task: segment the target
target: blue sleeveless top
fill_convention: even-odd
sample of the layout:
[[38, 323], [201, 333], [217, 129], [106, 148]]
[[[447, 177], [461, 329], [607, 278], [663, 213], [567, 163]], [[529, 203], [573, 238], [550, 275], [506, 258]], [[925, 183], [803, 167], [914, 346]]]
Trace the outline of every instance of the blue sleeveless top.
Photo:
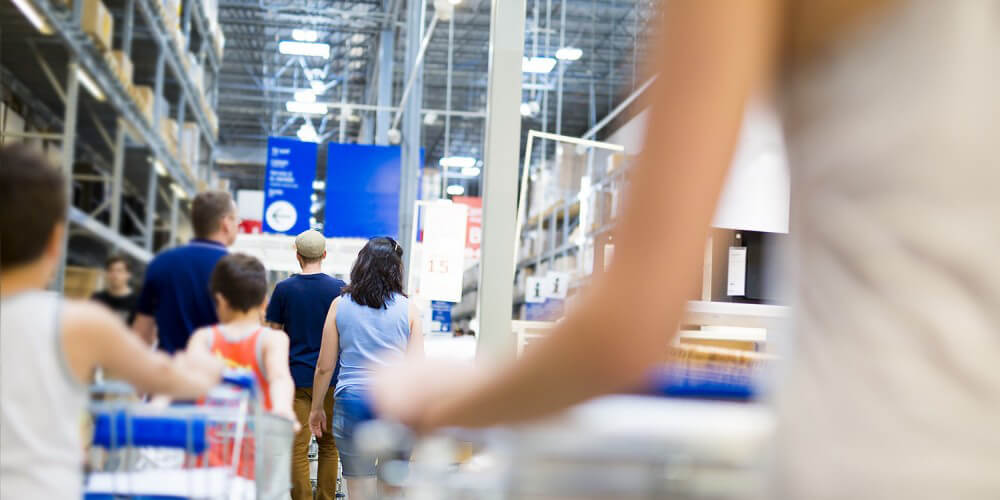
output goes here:
[[371, 366], [388, 364], [403, 357], [407, 348], [410, 334], [408, 298], [396, 293], [383, 310], [357, 304], [349, 294], [341, 297], [336, 314], [336, 323], [339, 335], [339, 360], [340, 370], [334, 395], [341, 395], [344, 391], [359, 392], [366, 387], [372, 373]]

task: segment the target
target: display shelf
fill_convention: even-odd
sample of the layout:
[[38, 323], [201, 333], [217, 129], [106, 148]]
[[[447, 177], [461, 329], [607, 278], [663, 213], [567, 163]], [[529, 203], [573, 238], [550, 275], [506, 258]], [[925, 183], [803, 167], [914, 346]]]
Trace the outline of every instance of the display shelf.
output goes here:
[[210, 149], [214, 149], [216, 144], [216, 138], [212, 127], [209, 123], [200, 97], [204, 94], [197, 89], [192, 80], [185, 64], [187, 50], [177, 45], [178, 40], [170, 36], [170, 30], [164, 18], [158, 14], [152, 4], [157, 0], [136, 0], [136, 4], [145, 19], [160, 50], [166, 54], [166, 62], [179, 82], [184, 93], [187, 97], [187, 104], [193, 113], [201, 131], [202, 139], [206, 141]]
[[152, 259], [152, 254], [129, 239], [117, 233], [107, 226], [91, 217], [81, 210], [75, 207], [70, 207], [69, 212], [69, 221], [111, 245], [119, 250], [128, 254], [141, 262], [146, 263]]
[[686, 310], [682, 323], [689, 325], [733, 327], [746, 328], [773, 328], [777, 322], [787, 319], [790, 315], [790, 308], [786, 306], [763, 304], [756, 304], [725, 302], [695, 301], [689, 301]]
[[221, 62], [216, 49], [216, 44], [220, 43], [212, 32], [209, 22], [205, 17], [204, 4], [203, 0], [189, 0], [189, 4], [188, 8], [192, 8], [192, 19], [197, 29], [201, 34], [202, 38], [208, 41], [211, 50], [207, 50], [206, 60], [210, 63], [213, 73], [217, 74], [221, 67]]
[[[89, 36], [82, 31], [81, 27], [72, 21], [72, 12], [65, 6], [49, 0], [31, 0], [38, 11], [52, 27], [55, 35], [64, 42], [70, 54], [76, 61], [91, 77], [106, 95], [108, 103], [136, 134], [140, 140], [148, 146], [156, 159], [160, 161], [180, 188], [189, 196], [193, 196], [196, 191], [193, 180], [183, 170], [178, 159], [171, 154], [164, 140], [157, 132], [152, 124], [146, 121], [136, 103], [132, 100], [123, 84], [114, 74], [103, 55]], [[140, 0], [139, 5], [149, 8], [145, 0]]]

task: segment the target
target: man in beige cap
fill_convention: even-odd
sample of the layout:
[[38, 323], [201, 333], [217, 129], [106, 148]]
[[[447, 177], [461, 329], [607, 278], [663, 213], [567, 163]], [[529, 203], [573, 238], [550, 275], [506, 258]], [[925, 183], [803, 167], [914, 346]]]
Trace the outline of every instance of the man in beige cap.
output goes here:
[[[289, 366], [296, 387], [294, 409], [302, 428], [295, 437], [292, 464], [292, 500], [313, 499], [307, 455], [311, 435], [308, 424], [312, 395], [313, 376], [320, 348], [326, 314], [335, 298], [339, 296], [345, 283], [322, 272], [322, 263], [326, 256], [326, 239], [316, 230], [308, 230], [296, 236], [295, 245], [297, 257], [302, 272], [286, 279], [276, 285], [266, 312], [266, 320], [272, 328], [285, 331], [289, 337]], [[336, 490], [338, 455], [332, 433], [326, 433], [318, 439], [319, 455], [316, 499], [333, 500]], [[325, 403], [327, 415], [333, 415], [333, 391], [328, 391]], [[336, 384], [336, 372], [330, 386]]]

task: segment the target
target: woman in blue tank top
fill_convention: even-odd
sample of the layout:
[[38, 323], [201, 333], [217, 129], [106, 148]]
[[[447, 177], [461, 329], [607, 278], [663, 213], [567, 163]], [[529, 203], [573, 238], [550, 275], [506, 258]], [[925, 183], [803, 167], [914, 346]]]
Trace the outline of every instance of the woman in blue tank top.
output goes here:
[[360, 252], [352, 268], [349, 285], [344, 288], [344, 294], [332, 303], [325, 322], [321, 347], [314, 377], [314, 391], [309, 422], [313, 435], [320, 436], [330, 428], [323, 407], [325, 392], [315, 389], [329, 387], [331, 377], [339, 360], [340, 370], [335, 389], [335, 406], [332, 426], [347, 483], [349, 497], [355, 500], [373, 498], [376, 486], [376, 461], [357, 452], [353, 442], [354, 429], [359, 422], [358, 416], [349, 411], [366, 391], [375, 367], [386, 365], [407, 355], [423, 356], [423, 341], [418, 312], [403, 291], [403, 250], [393, 238], [379, 237], [370, 240]]

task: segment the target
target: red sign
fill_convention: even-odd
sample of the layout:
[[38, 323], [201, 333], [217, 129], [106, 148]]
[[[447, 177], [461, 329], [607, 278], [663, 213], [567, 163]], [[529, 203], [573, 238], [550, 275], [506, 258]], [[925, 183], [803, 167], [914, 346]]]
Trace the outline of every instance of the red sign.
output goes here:
[[240, 222], [240, 233], [245, 234], [260, 234], [262, 231], [262, 220], [249, 220], [245, 219]]
[[453, 202], [466, 205], [468, 209], [466, 244], [466, 248], [474, 257], [478, 258], [482, 237], [482, 199], [479, 197], [472, 197], [456, 196], [452, 198]]

